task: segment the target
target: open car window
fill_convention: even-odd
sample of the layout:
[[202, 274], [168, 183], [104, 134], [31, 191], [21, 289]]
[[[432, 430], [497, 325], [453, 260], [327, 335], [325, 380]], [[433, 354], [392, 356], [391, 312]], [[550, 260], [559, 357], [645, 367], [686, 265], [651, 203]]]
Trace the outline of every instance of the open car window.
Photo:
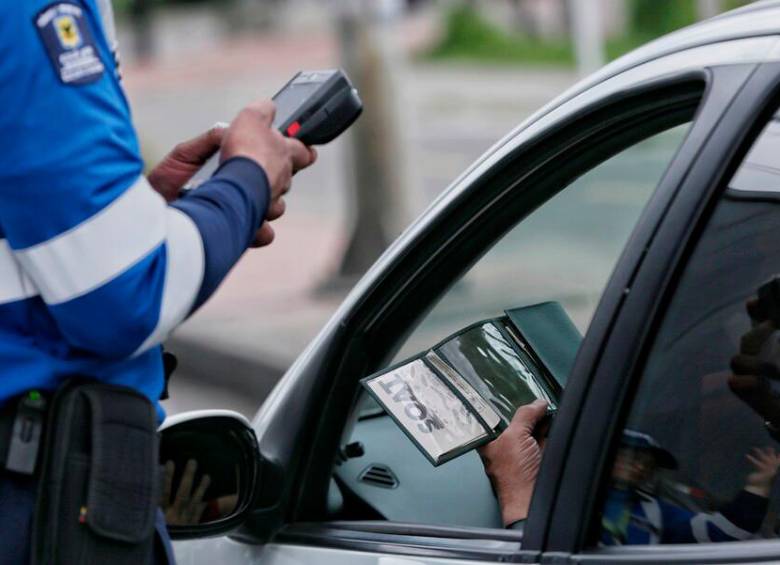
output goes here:
[[[689, 127], [687, 123], [670, 128], [622, 150], [570, 183], [511, 229], [446, 293], [405, 342], [388, 368], [430, 350], [443, 340], [482, 320], [505, 316], [508, 310], [551, 302], [556, 303], [578, 333], [585, 333], [610, 275], [644, 207], [683, 140]], [[331, 503], [332, 518], [344, 520], [386, 520], [421, 524], [502, 528], [498, 505], [477, 453], [472, 449], [435, 467], [380, 405], [364, 394], [358, 403], [359, 412], [345, 438], [334, 472]], [[565, 375], [560, 384], [565, 395]]]

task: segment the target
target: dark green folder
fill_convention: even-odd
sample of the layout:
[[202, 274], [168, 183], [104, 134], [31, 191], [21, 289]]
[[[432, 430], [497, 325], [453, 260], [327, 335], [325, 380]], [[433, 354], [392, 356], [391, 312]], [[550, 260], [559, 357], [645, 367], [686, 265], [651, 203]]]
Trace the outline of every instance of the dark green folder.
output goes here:
[[[504, 311], [506, 316], [479, 321], [450, 336], [424, 352], [362, 379], [362, 384], [435, 467], [495, 438], [508, 426], [518, 407], [541, 397], [547, 402], [551, 413], [555, 412], [582, 337], [562, 307], [557, 302], [548, 302]], [[460, 443], [449, 440], [453, 435], [434, 430], [458, 430], [459, 417], [445, 404], [435, 401], [447, 396], [438, 391], [429, 396], [434, 402], [426, 401], [426, 381], [430, 376], [450, 391], [458, 406], [476, 420], [484, 431], [484, 435]], [[441, 433], [442, 441], [428, 450], [420, 440], [428, 433]], [[482, 415], [476, 407], [480, 402], [486, 403]], [[478, 400], [468, 400], [467, 394], [471, 394]], [[463, 386], [457, 384], [458, 379], [463, 380]], [[443, 450], [438, 447], [452, 444]]]
[[504, 311], [511, 322], [561, 387], [564, 388], [582, 339], [581, 335], [571, 320], [558, 302], [546, 302]]

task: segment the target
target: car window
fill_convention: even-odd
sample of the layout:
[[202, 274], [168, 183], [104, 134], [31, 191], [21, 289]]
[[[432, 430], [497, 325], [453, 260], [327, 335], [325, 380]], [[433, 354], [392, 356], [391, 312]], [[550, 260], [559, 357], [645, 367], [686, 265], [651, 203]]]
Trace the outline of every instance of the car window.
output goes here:
[[581, 176], [512, 229], [445, 295], [405, 343], [397, 355], [396, 360], [404, 359], [474, 321], [501, 314], [506, 309], [547, 301], [558, 301], [581, 332], [585, 334], [602, 292], [622, 250], [645, 205], [688, 129], [687, 123], [665, 131], [628, 148]]
[[[601, 294], [625, 244], [642, 211], [687, 132], [688, 123], [666, 130], [627, 148], [576, 179], [515, 226], [449, 290], [404, 343], [395, 361], [424, 351], [455, 332], [483, 319], [503, 315], [505, 310], [550, 301], [557, 302], [581, 333], [586, 331]], [[472, 450], [435, 468], [376, 403], [364, 395], [359, 404], [359, 417], [346, 441], [335, 469], [335, 479], [340, 488], [334, 507], [341, 509], [335, 516], [344, 519], [378, 519], [429, 524], [502, 527], [498, 505], [477, 453]]]
[[774, 117], [761, 133], [718, 202], [686, 266], [657, 333], [625, 425], [617, 441], [596, 523], [600, 524], [598, 545], [621, 545], [726, 542], [778, 536], [780, 501], [775, 481], [780, 464], [780, 408], [778, 323], [780, 282], [772, 279], [780, 272], [780, 122]]

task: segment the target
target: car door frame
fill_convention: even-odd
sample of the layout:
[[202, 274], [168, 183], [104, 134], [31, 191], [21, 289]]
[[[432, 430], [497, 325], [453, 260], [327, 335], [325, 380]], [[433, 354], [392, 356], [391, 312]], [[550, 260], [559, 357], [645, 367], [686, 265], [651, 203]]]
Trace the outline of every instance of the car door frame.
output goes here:
[[[559, 483], [553, 488], [555, 500], [548, 516], [549, 526], [544, 533], [542, 562], [683, 563], [759, 561], [780, 559], [780, 543], [761, 541], [680, 546], [631, 547], [587, 550], [587, 542], [593, 542], [598, 525], [594, 523], [595, 510], [604, 486], [604, 476], [627, 415], [644, 363], [675, 287], [710, 214], [742, 160], [780, 101], [780, 63], [768, 62], [757, 66], [733, 94], [733, 99], [701, 143], [689, 166], [689, 170], [667, 203], [656, 210], [658, 220], [642, 251], [644, 258], [633, 272], [616, 272], [610, 285], [616, 285], [611, 295], [622, 288], [622, 297], [610, 308], [600, 308], [593, 323], [603, 337], [583, 345], [574, 372], [581, 371], [584, 376], [579, 382], [590, 389], [582, 395], [576, 418], [569, 418], [567, 442], [548, 446], [561, 460]], [[728, 75], [736, 68], [716, 68], [714, 86], [720, 73], [728, 83]], [[734, 80], [731, 86], [734, 91], [740, 81]], [[562, 433], [555, 441], [565, 439]]]
[[704, 99], [709, 74], [704, 71], [686, 71], [636, 85], [595, 102], [546, 133], [533, 144], [520, 146], [480, 179], [481, 183], [438, 218], [440, 223], [418, 241], [416, 250], [386, 274], [389, 285], [402, 281], [406, 288], [394, 290], [392, 302], [382, 298], [392, 292], [379, 285], [361, 306], [365, 310], [355, 314], [353, 331], [336, 373], [346, 377], [335, 383], [325, 402], [326, 408], [317, 425], [308, 463], [298, 498], [309, 506], [298, 505], [296, 519], [277, 534], [274, 542], [413, 556], [471, 559], [480, 561], [537, 560], [540, 553], [533, 548], [521, 548], [519, 532], [488, 529], [411, 524], [364, 522], [315, 522], [322, 510], [311, 506], [310, 501], [324, 501], [330, 466], [342, 435], [331, 431], [343, 429], [358, 383], [349, 376], [369, 374], [391, 358], [396, 348], [390, 344], [367, 354], [368, 344], [380, 341], [377, 336], [393, 335], [386, 341], [397, 345], [412, 328], [412, 315], [418, 319], [468, 268], [512, 227], [587, 170], [643, 140], [692, 119]]
[[[467, 188], [433, 203], [433, 210], [397, 241], [354, 291], [324, 330], [290, 370], [266, 402], [254, 422], [264, 460], [270, 464], [264, 477], [267, 481], [258, 501], [257, 508], [246, 524], [234, 537], [239, 540], [255, 543], [267, 541], [262, 532], [276, 532], [282, 524], [298, 521], [312, 515], [304, 497], [311, 487], [311, 475], [333, 446], [318, 444], [316, 432], [324, 427], [331, 401], [340, 395], [354, 392], [335, 382], [332, 376], [344, 368], [346, 358], [368, 370], [367, 353], [366, 310], [375, 298], [394, 284], [386, 278], [399, 270], [415, 241], [424, 241], [437, 227], [435, 222], [447, 218], [447, 208], [461, 206], [474, 191], [468, 191], [492, 166], [497, 169], [526, 148], [525, 143], [542, 133], [552, 135], [556, 130], [546, 131], [543, 118], [520, 133], [517, 145], [499, 148], [458, 181]], [[551, 120], [560, 119], [567, 124], [576, 123], [577, 118], [636, 94], [644, 89], [650, 91], [661, 84], [691, 79], [691, 71], [684, 69], [658, 80], [628, 80], [606, 97], [592, 96], [563, 118], [547, 115]], [[537, 561], [540, 557], [551, 521], [553, 499], [547, 499], [548, 509], [529, 519], [523, 551], [512, 552], [512, 560]], [[376, 539], [375, 547], [383, 553], [420, 554], [429, 556], [438, 552], [424, 547], [417, 553], [406, 550], [394, 551], [392, 545], [380, 538], [392, 533], [374, 532]], [[710, 86], [704, 103], [714, 108], [707, 119], [717, 122], [717, 96], [721, 93]], [[277, 540], [283, 543], [286, 535], [292, 543], [306, 543], [294, 526], [286, 526]], [[621, 270], [632, 270], [624, 265], [645, 255], [632, 236], [632, 247], [640, 250], [621, 259]], [[684, 144], [692, 147], [688, 150], [681, 149], [674, 161], [693, 159], [696, 150], [689, 135]], [[273, 470], [293, 469], [294, 479], [278, 482]], [[545, 468], [564, 470], [565, 459], [552, 464], [546, 460], [555, 458], [545, 454]], [[576, 409], [578, 396], [586, 394], [586, 386], [580, 392], [566, 392]], [[538, 486], [554, 487], [559, 481], [543, 476]], [[675, 169], [680, 183], [688, 170], [680, 163]], [[703, 78], [703, 72], [694, 59], [688, 68]], [[533, 511], [542, 510], [541, 497], [535, 495]], [[321, 545], [323, 536], [311, 538], [313, 545]], [[283, 492], [270, 492], [278, 484], [283, 484]], [[664, 182], [674, 185], [668, 171]], [[582, 372], [585, 361], [578, 360], [578, 366]], [[435, 526], [429, 533], [431, 538], [436, 538]], [[621, 286], [610, 282], [607, 290]], [[555, 427], [564, 430], [568, 426], [558, 423]], [[460, 266], [461, 273], [468, 268], [468, 263]], [[554, 431], [552, 438], [565, 433]], [[439, 288], [437, 294], [443, 293], [445, 289]], [[423, 311], [415, 314], [419, 320]], [[381, 312], [374, 311], [371, 319]], [[696, 123], [705, 115], [703, 111]]]

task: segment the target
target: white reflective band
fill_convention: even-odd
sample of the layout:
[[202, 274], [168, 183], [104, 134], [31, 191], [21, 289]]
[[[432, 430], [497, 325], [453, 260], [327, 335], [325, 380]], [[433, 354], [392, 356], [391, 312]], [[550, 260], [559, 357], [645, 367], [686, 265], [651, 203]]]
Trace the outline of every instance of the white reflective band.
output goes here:
[[163, 198], [153, 190], [144, 177], [140, 178], [121, 196], [104, 209], [79, 225], [45, 242], [16, 252], [16, 256], [26, 271], [35, 282], [44, 300], [49, 304], [57, 304], [73, 299], [101, 286], [124, 272], [161, 244], [165, 236], [167, 206]]
[[707, 525], [711, 524], [724, 534], [736, 540], [746, 540], [755, 536], [751, 533], [742, 529], [735, 525], [720, 513], [716, 513], [709, 515], [702, 512], [691, 519], [691, 528], [693, 535], [697, 542], [702, 543], [708, 543], [714, 541], [710, 539]]
[[156, 328], [138, 349], [136, 355], [164, 341], [168, 335], [189, 313], [200, 289], [205, 267], [205, 252], [199, 230], [189, 216], [174, 208], [167, 208], [166, 270], [160, 317]]
[[104, 34], [112, 52], [116, 54], [118, 45], [115, 21], [112, 3], [112, 0], [98, 0], [97, 5], [102, 21]]
[[10, 247], [6, 239], [0, 239], [0, 304], [12, 302], [24, 299], [29, 297], [36, 296], [38, 292], [33, 282], [22, 269], [12, 252]]
[[640, 500], [640, 504], [650, 525], [652, 526], [652, 530], [648, 531], [649, 537], [648, 544], [656, 544], [660, 543], [659, 534], [663, 529], [661, 508], [657, 500], [649, 497], [642, 497]]

